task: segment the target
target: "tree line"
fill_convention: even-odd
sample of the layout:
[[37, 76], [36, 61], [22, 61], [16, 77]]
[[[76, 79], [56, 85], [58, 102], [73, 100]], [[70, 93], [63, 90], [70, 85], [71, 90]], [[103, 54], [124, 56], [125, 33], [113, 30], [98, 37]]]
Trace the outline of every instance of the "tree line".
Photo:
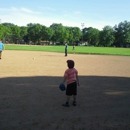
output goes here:
[[4, 23], [0, 24], [0, 39], [3, 39], [4, 42], [8, 41], [10, 43], [16, 43], [31, 44], [29, 43], [37, 44], [41, 44], [41, 41], [46, 41], [46, 43], [51, 44], [59, 43], [62, 44], [66, 41], [69, 44], [76, 44], [76, 45], [84, 43], [85, 45], [92, 46], [102, 46], [107, 47], [111, 46], [122, 47], [130, 47], [130, 22], [126, 21], [122, 22], [121, 22], [113, 27], [109, 26], [105, 26], [102, 30], [99, 30], [95, 28], [91, 27], [86, 27], [81, 30], [79, 27], [72, 27], [64, 26], [60, 23], [61, 24], [54, 23], [48, 27], [45, 26], [37, 23], [30, 23], [26, 25], [28, 26], [18, 26], [11, 23]]

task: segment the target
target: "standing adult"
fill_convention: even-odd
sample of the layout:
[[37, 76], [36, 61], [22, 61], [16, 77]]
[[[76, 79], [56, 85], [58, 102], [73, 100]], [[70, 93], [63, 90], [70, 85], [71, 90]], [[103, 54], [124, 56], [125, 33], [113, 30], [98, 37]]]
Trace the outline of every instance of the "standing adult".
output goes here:
[[65, 46], [65, 56], [67, 56], [68, 50], [68, 45], [66, 41]]
[[2, 55], [2, 51], [4, 48], [4, 43], [3, 45], [2, 40], [0, 40], [0, 60]]

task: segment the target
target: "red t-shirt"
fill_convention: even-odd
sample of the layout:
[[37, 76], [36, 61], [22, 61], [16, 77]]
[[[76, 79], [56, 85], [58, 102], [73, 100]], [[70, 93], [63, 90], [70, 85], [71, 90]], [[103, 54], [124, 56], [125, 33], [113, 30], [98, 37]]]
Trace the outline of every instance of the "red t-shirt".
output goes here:
[[64, 76], [67, 80], [67, 84], [73, 83], [73, 82], [77, 81], [76, 75], [77, 77], [78, 71], [74, 68], [70, 69], [67, 69], [64, 74]]

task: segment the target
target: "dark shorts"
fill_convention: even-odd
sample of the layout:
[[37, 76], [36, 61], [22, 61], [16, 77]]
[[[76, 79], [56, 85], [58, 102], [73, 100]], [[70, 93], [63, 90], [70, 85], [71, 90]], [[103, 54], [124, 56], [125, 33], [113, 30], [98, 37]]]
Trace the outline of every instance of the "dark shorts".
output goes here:
[[67, 85], [66, 94], [66, 95], [70, 96], [75, 95], [77, 95], [77, 82], [73, 82], [73, 83]]

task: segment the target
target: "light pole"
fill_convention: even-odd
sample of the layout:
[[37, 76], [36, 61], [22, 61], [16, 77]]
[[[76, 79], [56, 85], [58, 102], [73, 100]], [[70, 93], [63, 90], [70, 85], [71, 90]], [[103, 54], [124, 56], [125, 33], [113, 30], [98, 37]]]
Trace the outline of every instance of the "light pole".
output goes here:
[[82, 45], [83, 43], [83, 33], [84, 23], [81, 23], [82, 31]]

